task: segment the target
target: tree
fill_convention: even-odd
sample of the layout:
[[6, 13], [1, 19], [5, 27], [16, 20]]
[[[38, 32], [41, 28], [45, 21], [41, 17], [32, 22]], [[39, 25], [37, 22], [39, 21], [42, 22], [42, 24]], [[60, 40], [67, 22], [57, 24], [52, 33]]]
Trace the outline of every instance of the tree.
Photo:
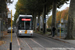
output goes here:
[[75, 0], [71, 0], [70, 5], [69, 11], [68, 22], [68, 26], [67, 30], [68, 28], [67, 33], [66, 39], [73, 39], [74, 36], [73, 36], [75, 33], [75, 26], [74, 28], [75, 24]]
[[52, 16], [50, 16], [47, 22], [48, 27], [51, 27], [52, 21]]
[[8, 10], [6, 2], [6, 0], [0, 0], [0, 18], [4, 19], [2, 21], [2, 23], [6, 23], [4, 24], [3, 25], [4, 28], [2, 29], [5, 29], [7, 25], [6, 22], [7, 24], [7, 14]]
[[[69, 8], [65, 8], [67, 9], [61, 11], [57, 11], [56, 16], [56, 25], [60, 20], [61, 19], [63, 18], [63, 20], [68, 20], [68, 14]], [[48, 20], [47, 23], [49, 27], [51, 27], [52, 21], [51, 22], [52, 18], [52, 15], [51, 15]]]
[[56, 15], [56, 22], [57, 24], [60, 20], [62, 11], [58, 11]]
[[[46, 5], [46, 9], [44, 11], [46, 11], [46, 13], [43, 14], [44, 18], [46, 17], [45, 15], [52, 9], [52, 3], [53, 3], [53, 0], [47, 0], [47, 1], [46, 0], [18, 0], [18, 3], [16, 4], [16, 11], [17, 11], [17, 14], [19, 12], [19, 14], [30, 14], [33, 15], [33, 21], [35, 18], [34, 18], [36, 16], [38, 15], [40, 17], [40, 16], [43, 13], [43, 9], [45, 4]], [[57, 0], [57, 3], [56, 3], [59, 8], [61, 5], [63, 5], [64, 2], [66, 2], [67, 0]], [[45, 3], [44, 1], [46, 1]], [[60, 1], [62, 1], [61, 3]], [[40, 20], [38, 21], [39, 22]], [[39, 28], [40, 29], [40, 27]], [[59, 2], [60, 2], [60, 3]], [[36, 15], [35, 15], [36, 14]], [[55, 19], [54, 19], [55, 20]], [[43, 20], [44, 21], [44, 20]], [[34, 23], [34, 22], [33, 22]], [[40, 26], [40, 25], [39, 26]], [[45, 26], [46, 27], [46, 26]]]
[[67, 19], [69, 8], [66, 8], [66, 9], [62, 11], [61, 15], [61, 19], [62, 17], [65, 21]]
[[67, 0], [53, 0], [52, 4], [53, 2], [53, 7], [52, 11], [53, 9], [52, 14], [52, 26], [55, 26], [56, 28], [56, 8], [58, 8], [62, 6], [66, 1], [69, 1]]

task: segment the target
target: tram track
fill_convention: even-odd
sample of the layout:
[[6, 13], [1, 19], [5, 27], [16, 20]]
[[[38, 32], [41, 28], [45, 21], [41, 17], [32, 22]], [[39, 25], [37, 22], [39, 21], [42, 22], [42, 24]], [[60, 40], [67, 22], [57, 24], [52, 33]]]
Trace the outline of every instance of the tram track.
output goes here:
[[[30, 37], [23, 37], [19, 38], [21, 48], [23, 48], [20, 50], [43, 50], [56, 49], [62, 49], [63, 48], [64, 49], [69, 48], [73, 48], [73, 45], [67, 43], [63, 43], [63, 42], [52, 39], [45, 37], [42, 36], [38, 34], [34, 34], [36, 35], [32, 37], [34, 38]], [[70, 45], [72, 46], [69, 46]]]
[[[34, 50], [32, 46], [30, 46], [30, 45], [24, 37], [24, 39], [20, 38], [22, 39], [19, 38], [21, 44], [23, 44], [23, 46], [25, 45], [29, 47], [29, 50]], [[33, 39], [31, 38], [27, 38], [36, 44], [41, 48], [44, 50], [46, 50], [44, 47]], [[24, 48], [26, 47], [21, 47], [21, 50], [26, 49]], [[37, 47], [36, 49], [38, 49]]]
[[[19, 39], [21, 44], [23, 44], [23, 46], [26, 45], [28, 47], [29, 47], [30, 50], [33, 50], [31, 46], [27, 43], [27, 41], [23, 39]], [[26, 47], [22, 47], [21, 46], [21, 50], [22, 50]]]
[[35, 39], [30, 38], [31, 40], [42, 48], [44, 49], [42, 50], [46, 50], [43, 46], [34, 40]]

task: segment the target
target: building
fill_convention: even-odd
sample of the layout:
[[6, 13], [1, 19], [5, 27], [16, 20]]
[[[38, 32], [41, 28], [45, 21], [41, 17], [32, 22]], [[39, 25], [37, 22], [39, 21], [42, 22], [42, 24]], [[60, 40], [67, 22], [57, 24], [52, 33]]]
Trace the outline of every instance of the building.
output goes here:
[[61, 20], [61, 24], [60, 21], [57, 23], [57, 36], [60, 36], [60, 33], [62, 37], [65, 37], [67, 33], [67, 20]]
[[[40, 16], [40, 28], [43, 28], [43, 18], [44, 17]], [[39, 24], [38, 23], [38, 17], [36, 17], [36, 27], [37, 29]], [[46, 29], [48, 26], [47, 25], [47, 21], [49, 17], [46, 15]]]
[[[40, 28], [43, 28], [43, 19], [44, 18], [40, 17]], [[39, 25], [38, 22], [38, 17], [36, 17], [36, 27], [37, 29]]]

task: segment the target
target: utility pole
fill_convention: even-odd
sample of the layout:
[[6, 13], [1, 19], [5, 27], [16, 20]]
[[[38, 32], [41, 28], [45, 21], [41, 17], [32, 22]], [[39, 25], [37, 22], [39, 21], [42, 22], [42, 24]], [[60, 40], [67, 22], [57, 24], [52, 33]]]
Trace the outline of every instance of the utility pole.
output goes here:
[[12, 9], [11, 11], [11, 39], [10, 46], [10, 50], [12, 50]]
[[[10, 48], [8, 49], [12, 50], [12, 9], [11, 11], [11, 37]], [[9, 0], [7, 0], [7, 3], [11, 4], [14, 0], [13, 1]]]

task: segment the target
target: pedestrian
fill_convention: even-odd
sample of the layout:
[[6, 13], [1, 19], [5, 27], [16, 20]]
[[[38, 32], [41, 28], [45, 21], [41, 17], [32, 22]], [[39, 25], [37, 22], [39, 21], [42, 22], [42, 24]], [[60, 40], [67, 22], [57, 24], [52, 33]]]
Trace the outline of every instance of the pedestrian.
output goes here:
[[56, 29], [53, 25], [52, 30], [52, 37], [56, 36], [55, 35], [55, 31]]

